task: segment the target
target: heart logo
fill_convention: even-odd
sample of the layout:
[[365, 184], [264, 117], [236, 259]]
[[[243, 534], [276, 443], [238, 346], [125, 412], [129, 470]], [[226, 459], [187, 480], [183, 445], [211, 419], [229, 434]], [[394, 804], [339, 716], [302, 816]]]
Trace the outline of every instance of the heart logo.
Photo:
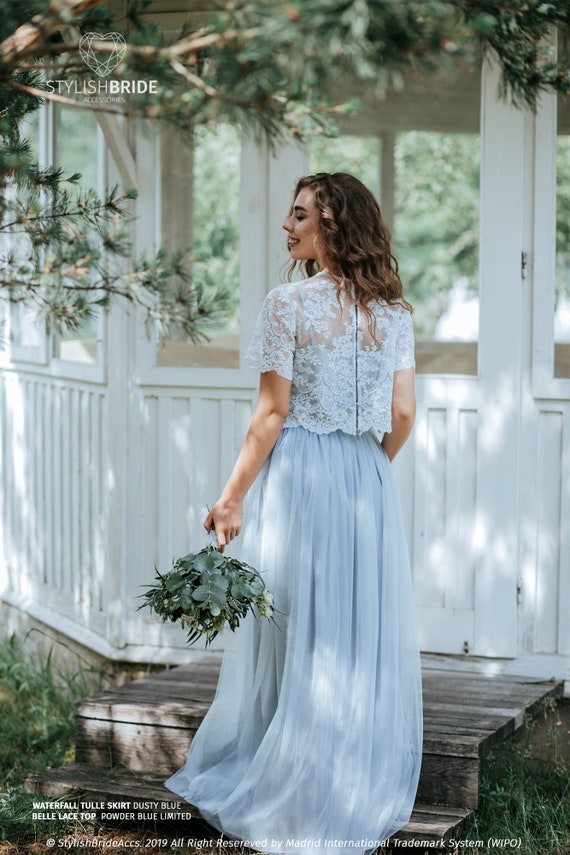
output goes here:
[[[82, 58], [89, 68], [101, 77], [105, 77], [111, 74], [117, 67], [123, 59], [126, 53], [126, 42], [123, 36], [119, 33], [115, 32], [103, 35], [91, 32], [83, 35], [79, 43], [79, 50]], [[103, 42], [108, 41], [113, 42], [113, 49], [110, 53], [106, 53], [99, 56], [94, 53], [93, 46], [93, 42]]]

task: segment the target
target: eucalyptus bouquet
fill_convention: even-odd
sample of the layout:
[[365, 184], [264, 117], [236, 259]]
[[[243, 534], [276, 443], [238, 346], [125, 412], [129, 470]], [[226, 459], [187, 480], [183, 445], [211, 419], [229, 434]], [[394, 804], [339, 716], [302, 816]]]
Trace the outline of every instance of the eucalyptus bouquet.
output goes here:
[[188, 643], [192, 644], [204, 635], [206, 647], [227, 624], [233, 632], [250, 611], [260, 617], [273, 618], [273, 596], [269, 593], [259, 571], [231, 556], [226, 557], [214, 545], [209, 544], [198, 552], [189, 554], [174, 561], [171, 571], [163, 575], [156, 569], [156, 580], [141, 597], [145, 600], [138, 609], [148, 608], [165, 622], [169, 620], [174, 622], [179, 621], [183, 627], [189, 629]]

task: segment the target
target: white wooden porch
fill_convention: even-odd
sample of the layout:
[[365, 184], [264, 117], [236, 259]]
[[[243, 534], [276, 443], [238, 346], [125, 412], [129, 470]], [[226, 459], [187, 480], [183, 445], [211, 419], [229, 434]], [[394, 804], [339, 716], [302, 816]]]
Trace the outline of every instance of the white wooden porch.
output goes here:
[[[497, 71], [486, 64], [480, 80], [459, 83], [439, 105], [406, 89], [400, 101], [373, 102], [342, 131], [356, 135], [375, 134], [384, 142], [379, 163], [381, 205], [394, 217], [394, 136], [411, 128], [478, 134], [480, 142], [479, 336], [475, 343], [448, 346], [444, 368], [423, 345], [418, 348], [418, 416], [413, 438], [394, 465], [402, 496], [416, 592], [422, 650], [435, 653], [506, 658], [529, 663], [530, 673], [568, 678], [570, 669], [570, 377], [554, 360], [561, 347], [554, 340], [557, 131], [568, 136], [570, 122], [558, 116], [555, 96], [546, 96], [536, 117], [497, 99]], [[241, 361], [265, 292], [278, 283], [284, 257], [280, 227], [294, 179], [308, 169], [308, 153], [290, 146], [275, 155], [245, 139], [241, 148], [241, 325], [229, 363], [218, 350], [211, 365], [165, 363], [156, 342], [145, 337], [139, 320], [118, 306], [99, 321], [87, 363], [40, 332], [14, 323], [0, 349], [0, 599], [18, 611], [113, 661], [179, 663], [191, 660], [182, 630], [157, 624], [136, 611], [139, 588], [152, 580], [154, 565], [167, 569], [173, 557], [201, 545], [201, 520], [223, 484], [238, 451], [255, 397], [257, 380]], [[99, 185], [138, 186], [135, 244], [140, 251], [167, 238], [175, 242], [189, 236], [192, 219], [192, 151], [169, 135], [153, 136], [106, 120], [93, 134]], [[53, 134], [54, 114], [45, 114], [39, 132], [44, 162], [66, 141]], [[172, 24], [165, 1], [159, 21], [167, 30]]]

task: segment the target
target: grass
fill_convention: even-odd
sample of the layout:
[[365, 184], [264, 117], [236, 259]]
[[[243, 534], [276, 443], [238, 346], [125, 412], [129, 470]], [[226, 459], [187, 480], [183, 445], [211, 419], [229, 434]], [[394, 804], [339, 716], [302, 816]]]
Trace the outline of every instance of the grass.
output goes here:
[[80, 669], [73, 673], [56, 668], [51, 653], [45, 656], [27, 653], [24, 645], [13, 635], [0, 646], [0, 765], [3, 788], [21, 786], [28, 775], [52, 765], [68, 762], [72, 756], [73, 738], [73, 704], [76, 699], [90, 693], [95, 671]]
[[[25, 793], [25, 780], [30, 775], [74, 760], [74, 701], [101, 689], [104, 673], [80, 665], [74, 670], [66, 670], [57, 665], [52, 655], [34, 654], [28, 650], [27, 638], [21, 642], [14, 636], [0, 640], [0, 855], [44, 855], [52, 851], [68, 851], [72, 852], [129, 850], [192, 853], [199, 850], [204, 855], [219, 855], [220, 849], [214, 846], [190, 847], [173, 845], [173, 837], [209, 839], [211, 832], [197, 823], [190, 832], [172, 828], [150, 827], [110, 827], [100, 822], [86, 824], [78, 821], [32, 819], [34, 801], [49, 799]], [[241, 847], [230, 850], [237, 855], [243, 855], [247, 850]], [[49, 849], [45, 842], [51, 838], [57, 842]]]
[[[75, 852], [85, 851], [87, 838], [97, 837], [99, 848], [119, 849], [138, 841], [140, 851], [200, 852], [204, 855], [224, 851], [214, 845], [201, 847], [176, 844], [181, 837], [210, 838], [209, 830], [198, 826], [192, 831], [170, 828], [84, 826], [76, 822], [32, 820], [32, 804], [39, 798], [25, 793], [24, 784], [27, 775], [73, 760], [74, 723], [73, 708], [76, 699], [87, 695], [102, 686], [103, 674], [80, 666], [74, 671], [65, 671], [56, 665], [52, 656], [34, 655], [26, 650], [26, 640], [20, 642], [13, 636], [0, 643], [0, 855], [46, 855], [46, 839], [53, 837], [57, 842], [57, 848]], [[503, 853], [516, 850], [521, 855], [567, 855], [570, 851], [570, 770], [552, 750], [553, 761], [546, 770], [532, 770], [528, 762], [530, 751], [523, 742], [510, 740], [491, 752], [484, 761], [480, 804], [475, 823], [463, 837], [458, 852]], [[249, 852], [244, 848], [232, 848], [236, 855]]]
[[101, 685], [103, 674], [90, 668], [80, 667], [73, 671], [56, 666], [51, 653], [44, 655], [28, 651], [27, 637], [21, 642], [13, 635], [0, 642], [0, 841], [13, 841], [26, 842], [35, 838], [40, 829], [42, 837], [47, 831], [44, 823], [39, 830], [31, 819], [33, 797], [24, 792], [24, 782], [29, 774], [72, 761], [74, 736], [73, 707], [75, 700], [88, 694]]
[[[471, 841], [482, 841], [484, 845], [477, 852], [515, 851], [514, 844], [519, 855], [568, 855], [570, 851], [570, 766], [558, 755], [551, 744], [550, 762], [539, 764], [533, 761], [533, 752], [526, 737], [537, 719], [528, 719], [526, 723], [527, 733], [522, 732], [522, 739], [513, 738], [500, 745], [486, 756], [483, 765], [480, 806], [476, 814], [475, 822], [465, 837]], [[496, 841], [504, 841], [500, 847]]]

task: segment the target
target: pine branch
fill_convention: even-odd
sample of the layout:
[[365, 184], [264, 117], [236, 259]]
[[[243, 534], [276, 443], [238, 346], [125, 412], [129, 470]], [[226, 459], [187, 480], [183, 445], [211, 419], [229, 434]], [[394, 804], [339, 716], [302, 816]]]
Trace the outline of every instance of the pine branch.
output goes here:
[[4, 64], [16, 63], [22, 56], [44, 54], [46, 44], [51, 36], [64, 26], [96, 7], [102, 5], [101, 0], [58, 0], [58, 2], [51, 3], [46, 12], [34, 16], [30, 22], [22, 25], [11, 35], [0, 43], [0, 55]]
[[[223, 122], [242, 125], [270, 142], [289, 136], [302, 138], [313, 132], [334, 133], [338, 114], [351, 108], [335, 97], [339, 80], [381, 96], [389, 88], [421, 75], [478, 68], [485, 53], [494, 55], [501, 65], [503, 93], [516, 103], [534, 108], [542, 91], [570, 92], [570, 59], [563, 42], [557, 61], [548, 42], [553, 26], [567, 34], [570, 23], [570, 1], [510, 0], [507, 4], [489, 0], [298, 0], [237, 0], [221, 6], [200, 29], [183, 33], [171, 44], [165, 45], [160, 32], [142, 20], [143, 0], [129, 3], [127, 52], [112, 80], [157, 79], [159, 92], [129, 97], [126, 108], [90, 104], [87, 108], [169, 122], [181, 130]], [[28, 259], [5, 259], [0, 284], [0, 297], [18, 301], [32, 300], [54, 325], [71, 326], [116, 295], [145, 308], [148, 318], [163, 331], [172, 323], [182, 326], [193, 341], [224, 308], [227, 294], [212, 295], [191, 281], [183, 260], [162, 255], [133, 263], [126, 272], [112, 272], [111, 259], [120, 263], [131, 255], [126, 234], [128, 220], [118, 198], [105, 208], [105, 200], [68, 195], [61, 171], [41, 171], [18, 136], [21, 119], [44, 99], [86, 108], [40, 81], [41, 62], [54, 73], [79, 82], [92, 74], [80, 57], [77, 32], [97, 32], [97, 21], [112, 23], [105, 0], [54, 0], [29, 21], [23, 21], [22, 5], [12, 0], [3, 24], [16, 29], [0, 42], [0, 214], [1, 232], [28, 236]], [[101, 56], [115, 49], [109, 42], [99, 41], [91, 46]], [[5, 191], [10, 185], [17, 190], [15, 199]], [[61, 36], [63, 30], [72, 37], [68, 43]]]
[[[566, 0], [556, 3], [516, 0], [501, 5], [492, 0], [400, 0], [315, 0], [310, 5], [296, 0], [283, 3], [278, 0], [238, 0], [216, 14], [205, 28], [182, 36], [173, 45], [162, 45], [156, 32], [143, 27], [133, 33], [118, 74], [127, 81], [143, 73], [158, 78], [162, 89], [155, 96], [132, 99], [122, 114], [169, 121], [182, 128], [214, 121], [244, 122], [268, 138], [302, 133], [303, 126], [312, 121], [316, 127], [331, 127], [334, 84], [340, 73], [366, 82], [380, 93], [394, 80], [409, 73], [478, 66], [482, 52], [492, 51], [502, 64], [504, 93], [533, 107], [540, 92], [550, 87], [564, 92], [570, 81], [568, 63], [550, 63], [544, 41], [550, 26], [570, 23], [570, 3]], [[65, 24], [80, 25], [86, 10], [102, 7], [102, 0], [62, 0], [0, 44], [0, 53], [6, 66], [26, 58], [64, 53], [69, 57], [63, 70], [82, 76], [89, 73], [79, 57], [79, 42], [54, 44], [47, 39]], [[115, 49], [113, 44], [101, 40], [91, 45], [96, 53], [104, 54]], [[61, 100], [61, 93], [44, 93], [44, 97]]]

